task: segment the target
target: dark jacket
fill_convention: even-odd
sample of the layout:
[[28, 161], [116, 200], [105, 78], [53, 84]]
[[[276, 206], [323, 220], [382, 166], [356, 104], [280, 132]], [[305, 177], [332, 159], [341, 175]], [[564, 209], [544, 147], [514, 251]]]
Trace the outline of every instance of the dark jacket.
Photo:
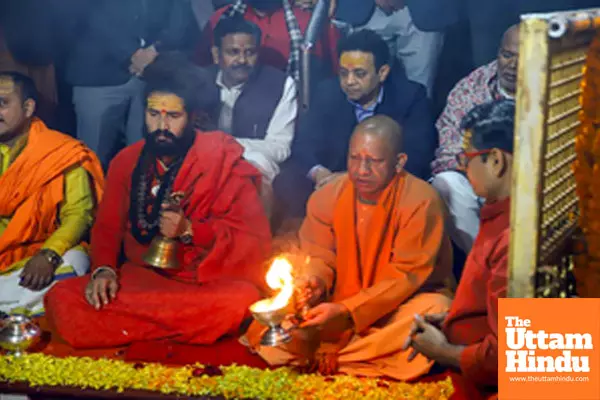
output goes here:
[[74, 86], [114, 86], [126, 83], [131, 77], [128, 70], [132, 54], [141, 47], [141, 38], [145, 40], [145, 47], [156, 44], [159, 52], [170, 50], [178, 50], [183, 47], [185, 36], [190, 30], [190, 24], [194, 23], [189, 1], [185, 0], [95, 0], [82, 24], [78, 39], [74, 44], [67, 67], [67, 81]]
[[[409, 10], [413, 21], [416, 27], [423, 31], [442, 31], [459, 21], [460, 14], [460, 5], [458, 0], [405, 0], [405, 3]], [[336, 9], [335, 18], [356, 27], [361, 26], [367, 23], [371, 17], [376, 6], [375, 0], [338, 0], [338, 4]]]
[[[281, 99], [287, 77], [285, 73], [271, 66], [264, 65], [258, 67], [242, 88], [242, 92], [236, 101], [233, 110], [233, 118], [231, 135], [238, 138], [264, 139], [266, 132], [275, 110]], [[216, 83], [216, 78], [219, 70], [217, 66], [215, 65], [208, 68], [212, 81]], [[219, 120], [220, 108], [213, 117], [215, 122]]]
[[[339, 80], [335, 78], [325, 82], [320, 86], [311, 103], [310, 110], [302, 119], [292, 147], [292, 161], [307, 174], [312, 167], [319, 164], [333, 171], [345, 171], [349, 140], [354, 129], [358, 123], [356, 117], [354, 107], [347, 99], [339, 84]], [[434, 121], [424, 87], [407, 79], [400, 73], [391, 73], [384, 85], [384, 92], [382, 101], [375, 110], [375, 114], [383, 114], [395, 119], [404, 129], [404, 149], [408, 157], [406, 168], [409, 172], [423, 179], [430, 178], [430, 166], [437, 144], [437, 133], [434, 125]]]

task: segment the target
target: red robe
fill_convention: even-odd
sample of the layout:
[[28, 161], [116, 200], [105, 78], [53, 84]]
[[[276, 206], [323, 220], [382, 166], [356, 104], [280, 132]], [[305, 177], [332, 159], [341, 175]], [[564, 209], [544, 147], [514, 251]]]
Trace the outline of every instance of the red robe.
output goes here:
[[485, 205], [481, 211], [481, 223], [480, 230], [468, 258], [453, 302], [443, 328], [450, 343], [466, 346], [460, 360], [461, 371], [466, 380], [480, 387], [496, 387], [498, 382], [498, 299], [507, 296], [508, 257], [509, 247], [510, 197], [500, 202]]
[[235, 333], [246, 316], [248, 307], [260, 297], [259, 289], [264, 283], [263, 262], [270, 252], [270, 233], [268, 221], [259, 198], [257, 187], [260, 183], [260, 173], [242, 158], [243, 149], [233, 138], [220, 132], [198, 134], [179, 171], [173, 185], [173, 191], [191, 193], [183, 212], [192, 222], [194, 237], [192, 245], [179, 244], [182, 267], [180, 271], [158, 271], [145, 267], [142, 258], [148, 247], [139, 243], [132, 234], [128, 215], [130, 204], [131, 178], [143, 146], [143, 141], [127, 147], [111, 162], [107, 177], [105, 194], [92, 229], [91, 254], [92, 270], [101, 266], [118, 267], [122, 248], [126, 260], [118, 270], [120, 288], [114, 301], [97, 312], [85, 299], [84, 292], [89, 276], [58, 283], [46, 296], [47, 317], [62, 337], [73, 347], [82, 348], [119, 346], [136, 341], [168, 338], [187, 343], [208, 344], [227, 334]]

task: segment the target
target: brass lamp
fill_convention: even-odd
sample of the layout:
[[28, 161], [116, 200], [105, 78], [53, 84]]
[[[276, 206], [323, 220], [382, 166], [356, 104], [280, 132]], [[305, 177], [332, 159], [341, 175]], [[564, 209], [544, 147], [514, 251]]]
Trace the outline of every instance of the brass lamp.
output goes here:
[[[147, 252], [146, 252], [142, 258], [144, 262], [153, 267], [161, 269], [176, 269], [180, 267], [180, 264], [177, 256], [178, 252], [179, 244], [178, 240], [167, 238], [161, 235], [157, 235], [152, 241]], [[184, 193], [178, 192], [172, 194], [167, 202], [168, 206], [167, 210], [176, 211], [180, 209]]]

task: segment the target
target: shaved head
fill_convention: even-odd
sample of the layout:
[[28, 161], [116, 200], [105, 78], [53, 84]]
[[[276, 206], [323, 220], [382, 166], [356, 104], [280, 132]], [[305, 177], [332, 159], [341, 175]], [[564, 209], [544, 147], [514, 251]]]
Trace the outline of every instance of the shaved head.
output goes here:
[[376, 115], [360, 123], [355, 129], [350, 141], [350, 145], [348, 157], [348, 171], [350, 179], [353, 183], [360, 201], [373, 204], [378, 201], [379, 197], [396, 176], [404, 167], [408, 157], [402, 151], [403, 136], [401, 127], [392, 118], [382, 115]]
[[501, 44], [504, 45], [508, 44], [509, 42], [514, 40], [518, 41], [520, 26], [519, 24], [515, 24], [508, 28], [503, 35], [502, 42]]
[[403, 134], [402, 129], [396, 121], [385, 115], [380, 114], [367, 119], [358, 124], [354, 131], [353, 136], [358, 135], [368, 135], [375, 136], [385, 141], [386, 147], [392, 149], [395, 156], [403, 151]]
[[498, 75], [498, 79], [501, 89], [511, 96], [514, 96], [516, 91], [519, 47], [519, 25], [513, 25], [505, 32], [500, 46], [497, 59]]

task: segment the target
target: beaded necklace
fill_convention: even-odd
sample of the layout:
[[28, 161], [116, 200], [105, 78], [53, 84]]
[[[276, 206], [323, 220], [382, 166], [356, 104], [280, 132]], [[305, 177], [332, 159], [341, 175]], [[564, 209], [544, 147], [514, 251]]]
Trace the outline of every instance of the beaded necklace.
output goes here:
[[[183, 158], [174, 161], [161, 178], [157, 166], [157, 160], [150, 154], [145, 151], [143, 151], [132, 177], [132, 192], [130, 204], [129, 215], [132, 233], [138, 242], [142, 244], [148, 244], [155, 237], [158, 232], [160, 219], [161, 207], [165, 200], [170, 198], [174, 182], [178, 172], [182, 164]], [[157, 184], [152, 184], [155, 179]]]

